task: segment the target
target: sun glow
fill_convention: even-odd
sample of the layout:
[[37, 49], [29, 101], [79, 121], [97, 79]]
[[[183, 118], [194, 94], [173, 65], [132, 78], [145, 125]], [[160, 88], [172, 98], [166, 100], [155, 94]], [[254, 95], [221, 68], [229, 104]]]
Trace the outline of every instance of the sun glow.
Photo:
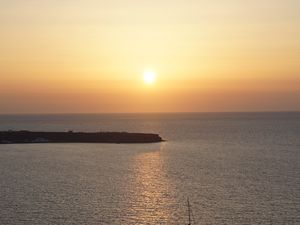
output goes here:
[[156, 73], [152, 71], [145, 71], [144, 74], [144, 82], [147, 84], [151, 84], [155, 83], [156, 79]]

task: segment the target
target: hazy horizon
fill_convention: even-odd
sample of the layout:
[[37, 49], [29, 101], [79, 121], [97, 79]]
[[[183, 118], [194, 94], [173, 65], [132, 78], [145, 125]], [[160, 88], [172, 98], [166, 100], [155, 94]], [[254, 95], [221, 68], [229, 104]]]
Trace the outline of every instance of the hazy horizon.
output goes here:
[[300, 111], [300, 2], [295, 0], [255, 1], [247, 2], [235, 0], [223, 1], [219, 0], [209, 1], [147, 1], [127, 0], [98, 1], [92, 0], [61, 1], [53, 0], [38, 1], [30, 0], [25, 2], [14, 0], [0, 3], [0, 114], [30, 113], [129, 113], [164, 112], [221, 112]]
[[297, 113], [296, 114], [300, 113], [300, 112], [299, 110], [291, 111], [286, 110], [288, 111], [201, 111], [197, 111], [199, 112], [193, 111], [171, 112], [62, 112], [56, 113], [40, 112], [42, 113], [37, 112], [31, 113], [32, 112], [26, 113], [0, 113], [0, 116], [23, 116], [21, 115], [28, 116], [39, 116], [64, 115], [117, 115], [127, 115], [125, 114], [132, 115], [144, 115], [148, 114], [152, 115], [161, 114], [159, 115], [168, 114], [287, 114], [285, 113], [293, 114]]

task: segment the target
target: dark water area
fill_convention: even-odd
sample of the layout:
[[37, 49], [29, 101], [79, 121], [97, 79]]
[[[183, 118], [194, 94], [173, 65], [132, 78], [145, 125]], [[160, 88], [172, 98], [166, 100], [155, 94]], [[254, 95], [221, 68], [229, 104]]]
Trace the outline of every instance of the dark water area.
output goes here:
[[300, 113], [194, 113], [172, 114], [90, 114], [38, 115], [0, 115], [0, 130], [65, 131], [120, 131], [154, 133], [160, 134], [167, 142], [156, 144], [54, 144], [0, 145], [0, 224], [158, 224], [187, 224], [187, 214], [186, 197], [190, 198], [193, 214], [197, 224], [300, 224]]

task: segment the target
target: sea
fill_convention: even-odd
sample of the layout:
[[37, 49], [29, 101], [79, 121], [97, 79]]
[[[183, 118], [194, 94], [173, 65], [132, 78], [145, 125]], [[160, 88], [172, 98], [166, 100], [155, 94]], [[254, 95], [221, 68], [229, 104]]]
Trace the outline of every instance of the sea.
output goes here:
[[[263, 113], [172, 113], [126, 114], [77, 114], [43, 115], [0, 115], [0, 130], [65, 131], [117, 131], [158, 133], [166, 142], [151, 144], [16, 144], [0, 145], [0, 225], [6, 225], [117, 224], [170, 224], [187, 225], [189, 212], [193, 224], [228, 224], [238, 225], [245, 224], [300, 224], [300, 112], [265, 112]], [[188, 212], [187, 198], [191, 204]]]

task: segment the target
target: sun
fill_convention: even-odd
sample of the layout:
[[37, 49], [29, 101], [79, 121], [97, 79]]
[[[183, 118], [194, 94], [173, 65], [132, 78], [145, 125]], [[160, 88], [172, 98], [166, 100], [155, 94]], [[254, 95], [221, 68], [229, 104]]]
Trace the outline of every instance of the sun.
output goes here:
[[147, 84], [151, 84], [155, 83], [156, 79], [156, 73], [153, 71], [145, 71], [144, 74], [143, 78], [145, 83]]

